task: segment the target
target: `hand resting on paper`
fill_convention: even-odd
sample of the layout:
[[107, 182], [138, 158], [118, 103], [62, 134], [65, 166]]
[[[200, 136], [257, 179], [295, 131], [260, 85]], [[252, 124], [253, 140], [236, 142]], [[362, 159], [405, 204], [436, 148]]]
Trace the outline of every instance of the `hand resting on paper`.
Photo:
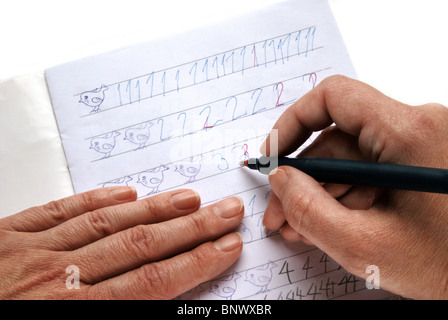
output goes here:
[[[269, 176], [272, 192], [264, 218], [264, 225], [271, 230], [279, 230], [286, 239], [293, 241], [301, 240], [316, 245], [353, 274], [366, 278], [366, 266], [373, 265], [378, 267], [380, 278], [380, 287], [405, 297], [419, 299], [448, 298], [448, 260], [446, 252], [448, 245], [448, 195], [417, 192], [377, 189], [369, 187], [321, 184], [298, 170], [288, 167], [279, 167], [277, 171]], [[287, 155], [297, 150], [313, 131], [323, 130], [320, 136], [307, 148], [300, 153], [298, 157], [325, 157], [444, 168], [448, 168], [448, 109], [438, 104], [429, 104], [421, 106], [409, 106], [391, 99], [366, 84], [340, 76], [334, 76], [326, 79], [285, 111], [273, 127], [278, 130], [278, 155]], [[266, 152], [269, 156], [269, 136], [266, 142]]]
[[236, 233], [231, 233], [239, 224], [244, 214], [243, 201], [236, 196], [200, 209], [200, 197], [195, 191], [185, 189], [164, 193], [138, 201], [135, 189], [130, 187], [115, 187], [99, 189], [76, 195], [41, 206], [32, 208], [0, 220], [0, 299], [170, 299], [221, 273], [237, 260], [242, 250], [241, 237]]

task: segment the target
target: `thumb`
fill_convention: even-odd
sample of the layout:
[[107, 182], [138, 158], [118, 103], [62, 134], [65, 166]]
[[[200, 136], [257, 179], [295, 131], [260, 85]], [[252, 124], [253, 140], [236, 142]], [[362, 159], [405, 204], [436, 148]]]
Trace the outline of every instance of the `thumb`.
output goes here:
[[282, 205], [283, 212], [288, 223], [295, 231], [301, 234], [321, 249], [329, 253], [335, 250], [339, 251], [345, 247], [351, 236], [357, 224], [352, 219], [359, 216], [342, 205], [335, 199], [314, 179], [302, 172], [294, 168], [286, 166], [282, 166], [269, 175], [269, 180], [272, 190], [279, 199]]

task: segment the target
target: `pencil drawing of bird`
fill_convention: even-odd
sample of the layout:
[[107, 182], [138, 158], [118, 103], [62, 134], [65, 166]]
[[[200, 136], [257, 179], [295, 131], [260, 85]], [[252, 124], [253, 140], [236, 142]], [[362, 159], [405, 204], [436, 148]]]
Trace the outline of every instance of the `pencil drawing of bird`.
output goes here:
[[91, 141], [90, 149], [92, 149], [100, 153], [104, 154], [104, 157], [102, 159], [110, 157], [110, 155], [115, 146], [116, 142], [116, 137], [120, 135], [120, 133], [115, 131], [108, 133], [103, 136], [92, 138]]
[[258, 293], [262, 293], [267, 291], [267, 288], [272, 279], [273, 274], [272, 273], [273, 268], [277, 267], [276, 263], [269, 261], [267, 264], [248, 270], [245, 275], [246, 276], [245, 280], [256, 286], [261, 288]]
[[138, 175], [138, 179], [137, 183], [139, 183], [149, 189], [149, 193], [146, 195], [151, 195], [156, 193], [159, 192], [159, 187], [163, 181], [164, 179], [164, 171], [168, 170], [168, 166], [162, 165], [161, 166], [153, 169], [142, 172]]
[[103, 85], [99, 88], [97, 88], [91, 91], [86, 91], [80, 94], [80, 98], [79, 103], [82, 103], [94, 109], [91, 112], [96, 112], [100, 111], [100, 106], [103, 102], [105, 98], [105, 91], [108, 90], [108, 86]]
[[209, 292], [212, 292], [217, 295], [228, 300], [230, 300], [234, 294], [237, 288], [237, 281], [235, 281], [241, 277], [241, 275], [236, 272], [234, 272], [234, 273], [230, 275], [220, 279], [215, 280], [210, 282], [210, 288]]
[[195, 179], [201, 168], [201, 166], [200, 157], [194, 157], [196, 158], [191, 158], [190, 161], [183, 162], [176, 164], [176, 167], [174, 171], [179, 173], [183, 176], [189, 178], [186, 183], [191, 183], [195, 181]]
[[125, 131], [125, 135], [124, 140], [126, 140], [138, 145], [139, 149], [144, 147], [150, 136], [150, 129], [153, 125], [153, 123], [151, 122], [146, 122], [136, 127], [130, 128]]
[[103, 188], [108, 187], [126, 186], [128, 186], [128, 182], [134, 179], [131, 178], [133, 177], [127, 176], [125, 177], [120, 178], [110, 181], [107, 182], [102, 185]]

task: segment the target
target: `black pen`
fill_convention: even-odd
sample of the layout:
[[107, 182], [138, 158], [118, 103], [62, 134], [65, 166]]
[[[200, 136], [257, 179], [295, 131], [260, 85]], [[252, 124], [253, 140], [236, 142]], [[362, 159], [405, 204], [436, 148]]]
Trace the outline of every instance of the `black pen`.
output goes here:
[[448, 194], [448, 169], [443, 169], [392, 164], [349, 160], [325, 158], [297, 158], [275, 157], [261, 157], [259, 158], [254, 158], [241, 162], [240, 165], [268, 174], [275, 168], [279, 166], [291, 166], [307, 174], [320, 182], [341, 184], [369, 186], [381, 188], [418, 191]]

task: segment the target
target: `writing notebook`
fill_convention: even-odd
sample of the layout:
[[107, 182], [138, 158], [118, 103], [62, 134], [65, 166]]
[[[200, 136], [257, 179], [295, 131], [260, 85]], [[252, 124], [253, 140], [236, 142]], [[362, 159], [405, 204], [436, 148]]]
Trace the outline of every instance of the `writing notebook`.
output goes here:
[[129, 47], [55, 67], [46, 71], [46, 77], [75, 193], [101, 187], [121, 185], [135, 186], [140, 199], [177, 188], [192, 188], [200, 193], [203, 206], [233, 195], [239, 195], [245, 202], [245, 216], [238, 229], [243, 238], [244, 248], [240, 260], [222, 275], [182, 295], [178, 299], [306, 299], [377, 298], [388, 296], [388, 292], [366, 289], [365, 281], [348, 273], [327, 255], [315, 247], [284, 241], [278, 233], [264, 228], [261, 220], [271, 192], [267, 177], [238, 166], [240, 161], [259, 156], [259, 147], [282, 112], [326, 77], [335, 74], [356, 76], [327, 1], [287, 1], [255, 13], [189, 33]]

